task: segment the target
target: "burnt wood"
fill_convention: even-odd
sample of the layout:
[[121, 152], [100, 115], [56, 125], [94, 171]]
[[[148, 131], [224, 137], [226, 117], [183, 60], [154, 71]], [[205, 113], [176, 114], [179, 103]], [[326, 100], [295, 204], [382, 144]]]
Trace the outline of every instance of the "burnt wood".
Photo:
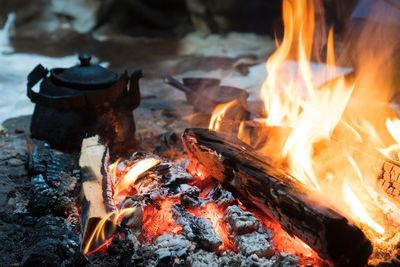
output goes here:
[[204, 172], [203, 175], [211, 176], [222, 182], [224, 186], [234, 190], [239, 195], [241, 200], [253, 204], [263, 212], [277, 221], [290, 235], [297, 236], [317, 252], [321, 258], [329, 260], [336, 266], [365, 266], [372, 251], [371, 243], [360, 229], [351, 223], [344, 217], [329, 206], [317, 200], [318, 196], [310, 191], [299, 183], [285, 171], [273, 166], [269, 160], [258, 155], [254, 149], [234, 137], [205, 129], [193, 128], [186, 129], [183, 135], [183, 143], [193, 165]]

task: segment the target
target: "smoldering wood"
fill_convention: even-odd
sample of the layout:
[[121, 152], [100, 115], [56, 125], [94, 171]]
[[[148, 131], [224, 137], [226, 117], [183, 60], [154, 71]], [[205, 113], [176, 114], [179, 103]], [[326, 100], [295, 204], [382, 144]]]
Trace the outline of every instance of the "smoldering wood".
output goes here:
[[341, 266], [364, 266], [372, 252], [372, 246], [361, 230], [326, 204], [311, 198], [309, 190], [297, 182], [283, 170], [275, 168], [268, 159], [260, 157], [253, 149], [236, 138], [204, 129], [193, 128], [186, 129], [183, 135], [183, 141], [187, 152], [192, 161], [205, 167], [209, 175], [221, 181], [223, 185], [232, 189], [239, 195], [241, 200], [253, 204], [263, 212], [279, 222], [282, 227], [291, 235], [297, 236], [317, 252], [319, 256]]
[[222, 243], [221, 239], [215, 231], [210, 221], [204, 218], [191, 215], [180, 205], [176, 204], [172, 206], [173, 217], [178, 224], [182, 226], [185, 235], [189, 240], [194, 241], [201, 247], [207, 250], [216, 251]]
[[225, 210], [224, 219], [227, 223], [230, 234], [233, 236], [234, 243], [241, 254], [249, 256], [255, 254], [260, 257], [264, 257], [268, 258], [275, 254], [275, 249], [272, 240], [272, 234], [264, 229], [260, 221], [251, 212], [242, 210], [238, 205], [232, 205]]
[[[86, 138], [82, 141], [81, 154], [79, 160], [79, 166], [81, 167], [82, 185], [82, 200], [81, 223], [81, 230], [82, 236], [81, 249], [85, 248], [101, 218], [105, 217], [111, 211], [108, 207], [113, 205], [106, 205], [107, 195], [107, 183], [108, 179], [104, 170], [104, 163], [107, 156], [107, 149], [102, 143], [101, 145], [99, 136], [92, 137]], [[93, 251], [101, 245], [114, 234], [115, 228], [111, 221], [106, 221], [105, 228], [105, 239], [100, 239], [90, 244], [89, 251]]]
[[225, 189], [218, 183], [210, 192], [208, 195], [208, 197], [209, 199], [214, 201], [218, 206], [223, 207], [227, 207], [236, 204], [237, 201], [236, 200], [230, 191], [229, 191]]
[[224, 215], [224, 219], [227, 223], [230, 232], [237, 235], [254, 232], [260, 229], [261, 223], [256, 219], [252, 213], [247, 211], [243, 211], [239, 206], [235, 205], [228, 207], [225, 211]]

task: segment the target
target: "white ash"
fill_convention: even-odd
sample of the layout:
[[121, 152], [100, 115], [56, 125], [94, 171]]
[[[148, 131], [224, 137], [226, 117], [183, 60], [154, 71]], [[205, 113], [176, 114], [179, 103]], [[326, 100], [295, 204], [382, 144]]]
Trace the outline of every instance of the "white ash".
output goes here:
[[215, 253], [202, 250], [200, 250], [192, 254], [187, 258], [186, 262], [188, 266], [205, 267], [217, 267], [219, 266], [218, 262], [218, 258], [216, 254]]
[[194, 249], [193, 244], [185, 236], [181, 235], [164, 234], [156, 239], [154, 245], [156, 248], [156, 253], [159, 259], [163, 259], [165, 257], [176, 257], [181, 258]]
[[274, 256], [270, 259], [274, 262], [272, 266], [273, 267], [295, 267], [299, 266], [298, 259], [295, 255], [290, 254], [286, 253], [281, 253], [279, 254]]
[[238, 234], [248, 233], [260, 230], [261, 225], [260, 221], [256, 218], [254, 216], [251, 212], [243, 211], [239, 206], [235, 205], [227, 208], [224, 214], [224, 219], [228, 224], [229, 229], [231, 233]]
[[218, 262], [218, 266], [222, 266], [237, 267], [269, 267], [273, 266], [274, 262], [272, 259], [269, 259], [261, 258], [254, 254], [255, 255], [246, 256], [242, 254], [229, 251], [224, 253], [223, 253]]
[[221, 207], [227, 207], [236, 204], [237, 201], [236, 200], [233, 196], [231, 192], [222, 188], [221, 184], [218, 184], [217, 186], [212, 189], [208, 196], [211, 200], [215, 201], [218, 206]]
[[234, 237], [234, 242], [239, 252], [244, 255], [249, 256], [253, 254], [258, 255], [256, 256], [262, 257], [269, 258], [275, 254], [275, 250], [270, 236], [266, 233], [253, 232], [248, 234], [240, 235]]
[[210, 221], [204, 218], [191, 215], [180, 205], [173, 205], [172, 209], [174, 218], [177, 223], [182, 226], [185, 235], [189, 240], [194, 241], [201, 247], [208, 250], [217, 250], [222, 243], [221, 239], [215, 231]]

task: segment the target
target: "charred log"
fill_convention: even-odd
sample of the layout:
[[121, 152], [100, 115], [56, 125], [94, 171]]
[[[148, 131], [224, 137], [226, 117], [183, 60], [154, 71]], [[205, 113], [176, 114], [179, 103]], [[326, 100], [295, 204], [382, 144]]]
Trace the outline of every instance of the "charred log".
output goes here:
[[359, 228], [352, 224], [344, 217], [329, 206], [315, 199], [310, 198], [310, 192], [284, 171], [273, 167], [269, 160], [259, 156], [252, 148], [235, 138], [204, 129], [188, 129], [184, 131], [183, 140], [186, 150], [194, 165], [201, 165], [203, 170], [208, 171], [206, 175], [216, 178], [226, 186], [232, 188], [240, 195], [241, 199], [253, 204], [266, 214], [277, 220], [289, 234], [297, 236], [317, 252], [323, 258], [331, 261], [338, 266], [365, 266], [372, 251], [372, 245]]
[[50, 216], [46, 216], [40, 218], [32, 230], [32, 235], [27, 240], [29, 248], [25, 252], [20, 266], [26, 267], [47, 266], [61, 266], [64, 259], [73, 257], [74, 253], [78, 248], [78, 238], [68, 227], [64, 220]]
[[73, 197], [75, 193], [75, 189], [79, 178], [78, 168], [76, 162], [76, 157], [72, 155], [66, 154], [51, 148], [47, 143], [40, 141], [36, 141], [29, 156], [28, 169], [31, 176], [31, 186], [32, 192], [28, 207], [31, 212], [36, 215], [41, 215], [51, 213], [55, 213], [64, 217], [68, 216], [73, 206]]

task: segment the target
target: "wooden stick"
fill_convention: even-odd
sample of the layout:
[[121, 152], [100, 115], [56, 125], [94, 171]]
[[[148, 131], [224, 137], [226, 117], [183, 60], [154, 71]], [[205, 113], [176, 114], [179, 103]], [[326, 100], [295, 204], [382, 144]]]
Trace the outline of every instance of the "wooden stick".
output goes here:
[[234, 137], [228, 137], [223, 134], [203, 129], [186, 129], [183, 135], [183, 141], [187, 152], [192, 162], [192, 166], [201, 165], [197, 168], [203, 171], [202, 175], [211, 176], [222, 182], [224, 186], [234, 190], [240, 197], [242, 202], [252, 203], [262, 211], [276, 220], [289, 234], [297, 236], [317, 252], [321, 258], [329, 260], [338, 266], [365, 266], [372, 251], [372, 245], [359, 228], [352, 224], [344, 217], [326, 204], [311, 197], [311, 192], [284, 171], [273, 167], [270, 161], [257, 155], [254, 149]]
[[[96, 227], [102, 218], [112, 211], [107, 206], [107, 178], [104, 169], [104, 162], [107, 157], [107, 150], [105, 146], [101, 144], [98, 136], [94, 136], [83, 140], [81, 149], [81, 153], [79, 161], [83, 183], [82, 184], [82, 207], [81, 218], [82, 240], [81, 247], [84, 251], [86, 253], [93, 251], [100, 247], [103, 243], [113, 235], [112, 229], [114, 228], [111, 222], [112, 221], [106, 222], [105, 231], [105, 239], [99, 238], [94, 240], [92, 236]], [[90, 242], [89, 246], [87, 248], [88, 242]]]

